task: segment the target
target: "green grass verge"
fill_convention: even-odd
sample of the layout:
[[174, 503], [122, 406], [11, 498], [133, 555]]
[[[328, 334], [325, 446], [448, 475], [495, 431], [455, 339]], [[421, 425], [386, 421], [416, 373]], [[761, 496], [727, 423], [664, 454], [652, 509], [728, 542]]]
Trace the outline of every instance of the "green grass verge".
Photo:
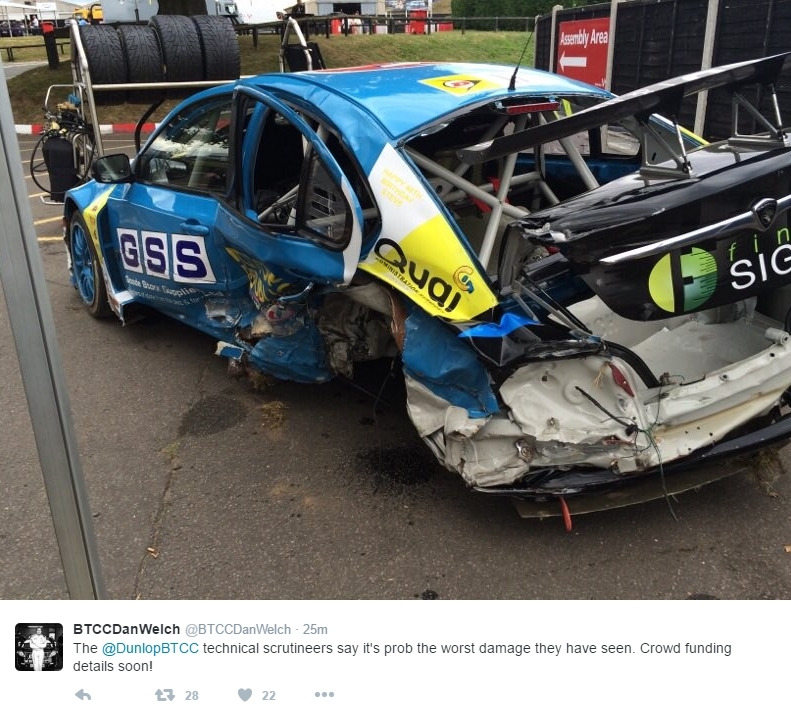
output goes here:
[[[311, 37], [319, 43], [326, 64], [331, 68], [346, 67], [380, 62], [425, 61], [494, 62], [514, 65], [521, 55], [526, 38], [525, 33], [507, 32], [454, 31], [424, 35], [393, 34]], [[20, 124], [40, 123], [43, 118], [42, 108], [48, 88], [52, 85], [69, 85], [72, 81], [72, 71], [68, 54], [60, 56], [62, 62], [58, 69], [51, 69], [47, 66], [35, 68], [7, 81], [15, 123]], [[241, 36], [239, 40], [243, 75], [250, 75], [278, 71], [279, 37], [274, 35], [261, 35], [257, 47], [253, 47], [252, 36]], [[98, 113], [99, 123], [135, 122], [147, 106], [132, 104], [102, 106]], [[13, 38], [15, 46], [25, 41], [38, 46], [27, 50], [14, 50], [16, 62], [27, 60], [47, 60], [40, 38]], [[0, 53], [6, 63], [3, 45], [10, 44], [10, 39], [3, 39], [0, 43]], [[66, 91], [61, 97], [53, 94], [51, 104], [65, 99]], [[525, 55], [528, 65], [533, 57], [530, 47]], [[166, 108], [173, 107], [171, 103], [156, 114], [154, 120], [159, 119]]]

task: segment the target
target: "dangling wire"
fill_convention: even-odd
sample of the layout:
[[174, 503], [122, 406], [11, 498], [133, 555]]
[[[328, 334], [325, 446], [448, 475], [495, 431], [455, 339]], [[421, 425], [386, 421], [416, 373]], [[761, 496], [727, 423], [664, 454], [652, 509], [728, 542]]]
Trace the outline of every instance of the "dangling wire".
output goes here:
[[661, 485], [662, 485], [663, 495], [672, 518], [677, 522], [678, 518], [672, 506], [670, 494], [668, 493], [661, 454], [660, 450], [650, 430], [641, 430], [647, 437], [658, 458], [658, 463]]
[[[579, 386], [575, 386], [576, 390], [611, 419], [624, 427], [627, 434], [631, 435], [639, 433], [644, 434], [648, 441], [650, 446], [656, 454], [658, 462], [658, 466], [663, 495], [673, 520], [678, 521], [678, 517], [672, 507], [670, 495], [667, 489], [665, 473], [660, 449], [653, 435], [653, 428], [657, 425], [659, 416], [659, 403], [662, 391], [661, 381], [657, 397], [657, 409], [654, 421], [649, 429], [641, 428], [631, 420], [615, 416], [594, 398]], [[641, 451], [634, 441], [635, 452]]]
[[601, 411], [614, 421], [624, 427], [628, 435], [632, 435], [641, 430], [638, 425], [634, 423], [631, 419], [626, 419], [622, 417], [617, 417], [609, 411], [592, 396], [579, 386], [574, 386], [575, 389]]
[[661, 483], [664, 497], [670, 513], [675, 522], [679, 520], [672, 506], [670, 495], [667, 490], [666, 481], [662, 459], [661, 452], [653, 436], [653, 430], [658, 424], [663, 388], [666, 380], [670, 378], [669, 374], [660, 376], [660, 384], [656, 398], [656, 414], [653, 422], [648, 430], [640, 430], [648, 439], [657, 456]]

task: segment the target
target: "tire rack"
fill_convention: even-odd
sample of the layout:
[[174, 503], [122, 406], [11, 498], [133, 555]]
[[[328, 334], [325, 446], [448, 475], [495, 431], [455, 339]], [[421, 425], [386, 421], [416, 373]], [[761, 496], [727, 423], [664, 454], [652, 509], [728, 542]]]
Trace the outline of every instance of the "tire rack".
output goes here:
[[116, 83], [94, 83], [91, 77], [88, 59], [79, 30], [80, 26], [75, 20], [70, 20], [71, 44], [71, 62], [74, 94], [80, 101], [78, 111], [86, 122], [90, 122], [94, 129], [96, 157], [104, 156], [104, 150], [96, 99], [96, 93], [141, 90], [188, 91], [216, 86], [230, 82], [232, 79], [179, 82]]

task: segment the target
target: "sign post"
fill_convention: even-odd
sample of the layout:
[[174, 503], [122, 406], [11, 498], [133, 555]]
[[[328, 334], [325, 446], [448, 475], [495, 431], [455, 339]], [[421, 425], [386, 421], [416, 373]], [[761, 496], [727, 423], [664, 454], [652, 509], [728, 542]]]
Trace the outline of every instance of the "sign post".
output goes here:
[[0, 280], [5, 297], [42, 472], [69, 594], [72, 599], [100, 599], [105, 595], [98, 556], [65, 382], [44, 273], [28, 199], [4, 71], [0, 60], [0, 153], [4, 162], [0, 163], [0, 249]]
[[40, 2], [35, 5], [40, 22], [45, 16], [45, 14], [51, 13], [51, 16], [55, 25], [57, 20], [57, 3], [53, 2]]

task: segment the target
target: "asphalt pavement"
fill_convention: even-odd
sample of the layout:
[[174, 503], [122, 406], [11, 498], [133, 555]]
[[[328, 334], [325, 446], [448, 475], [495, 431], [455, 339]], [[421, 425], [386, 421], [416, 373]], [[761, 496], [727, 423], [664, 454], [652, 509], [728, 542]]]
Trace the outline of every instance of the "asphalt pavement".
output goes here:
[[[791, 595], [791, 486], [787, 472], [774, 475], [771, 486], [746, 477], [734, 477], [669, 500], [574, 518], [571, 533], [557, 520], [522, 520], [509, 502], [468, 491], [459, 477], [441, 468], [417, 437], [406, 414], [398, 379], [390, 380], [379, 403], [380, 377], [316, 386], [285, 383], [259, 388], [229, 376], [212, 340], [172, 320], [153, 315], [123, 327], [113, 320], [99, 322], [87, 316], [68, 280], [58, 206], [46, 205], [27, 175], [31, 207], [49, 292], [108, 595], [116, 599], [727, 599], [788, 599]], [[68, 596], [42, 479], [4, 298], [0, 294], [0, 599], [60, 599]], [[132, 152], [130, 139], [112, 136], [107, 149]], [[19, 137], [24, 172], [35, 137]]]
[[6, 78], [11, 78], [23, 73], [31, 69], [39, 66], [46, 65], [46, 61], [25, 61], [5, 62], [1, 60], [4, 72]]

